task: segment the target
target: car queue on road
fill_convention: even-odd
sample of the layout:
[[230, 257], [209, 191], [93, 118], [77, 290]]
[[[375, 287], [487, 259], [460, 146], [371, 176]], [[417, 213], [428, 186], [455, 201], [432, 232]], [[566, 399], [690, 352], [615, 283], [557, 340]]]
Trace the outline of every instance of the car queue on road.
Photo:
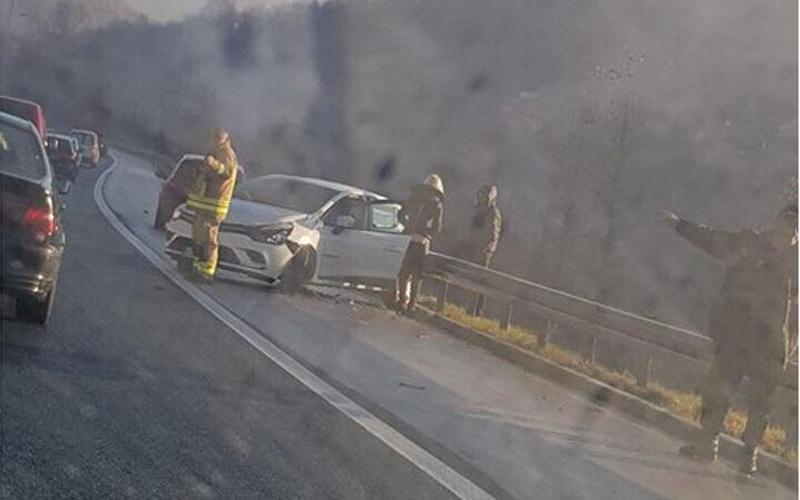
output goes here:
[[48, 129], [42, 106], [30, 100], [0, 95], [0, 174], [2, 195], [0, 199], [0, 235], [2, 270], [0, 289], [4, 305], [14, 303], [15, 317], [43, 325], [48, 323], [54, 304], [61, 263], [67, 240], [61, 221], [71, 185], [77, 181], [81, 167], [89, 166], [96, 167], [100, 161], [101, 143], [96, 132], [76, 128], [70, 133], [61, 133]]

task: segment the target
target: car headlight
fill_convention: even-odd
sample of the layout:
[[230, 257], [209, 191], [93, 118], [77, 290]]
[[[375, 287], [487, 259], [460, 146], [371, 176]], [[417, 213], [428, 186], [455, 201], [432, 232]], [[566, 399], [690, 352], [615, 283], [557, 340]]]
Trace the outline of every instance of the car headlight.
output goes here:
[[289, 225], [271, 226], [265, 226], [254, 228], [249, 232], [250, 238], [256, 241], [273, 245], [285, 245], [293, 229], [293, 227], [290, 223]]

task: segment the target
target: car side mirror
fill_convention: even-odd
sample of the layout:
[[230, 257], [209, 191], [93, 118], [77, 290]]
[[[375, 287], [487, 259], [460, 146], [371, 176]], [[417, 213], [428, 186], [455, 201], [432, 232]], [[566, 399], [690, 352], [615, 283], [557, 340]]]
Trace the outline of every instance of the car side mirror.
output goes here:
[[166, 171], [163, 166], [159, 166], [155, 171], [155, 176], [163, 180], [167, 179], [168, 175]]

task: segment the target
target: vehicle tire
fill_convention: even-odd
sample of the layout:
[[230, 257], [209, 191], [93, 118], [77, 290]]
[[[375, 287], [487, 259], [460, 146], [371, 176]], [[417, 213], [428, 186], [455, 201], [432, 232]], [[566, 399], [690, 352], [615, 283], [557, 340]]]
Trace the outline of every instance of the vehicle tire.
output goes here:
[[303, 287], [311, 278], [313, 273], [315, 256], [313, 251], [307, 247], [299, 248], [299, 250], [287, 265], [282, 274], [280, 279], [279, 290], [284, 293], [295, 293], [300, 291]]
[[42, 300], [35, 297], [19, 297], [17, 306], [19, 315], [24, 319], [38, 324], [44, 326], [48, 321], [50, 317], [55, 299], [56, 289], [56, 282], [54, 282], [46, 296]]

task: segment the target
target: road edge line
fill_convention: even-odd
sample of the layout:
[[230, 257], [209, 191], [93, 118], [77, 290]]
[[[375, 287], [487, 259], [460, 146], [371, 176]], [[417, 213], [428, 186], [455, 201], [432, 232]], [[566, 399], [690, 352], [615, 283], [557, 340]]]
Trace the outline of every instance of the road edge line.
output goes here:
[[433, 479], [457, 497], [463, 499], [494, 499], [487, 492], [393, 428], [312, 372], [211, 297], [179, 274], [173, 266], [153, 250], [129, 229], [125, 225], [113, 211], [104, 198], [104, 189], [107, 179], [115, 169], [118, 161], [115, 155], [109, 153], [112, 163], [96, 181], [93, 194], [96, 205], [111, 226], [164, 275], [213, 315], [266, 357], [325, 401]]

